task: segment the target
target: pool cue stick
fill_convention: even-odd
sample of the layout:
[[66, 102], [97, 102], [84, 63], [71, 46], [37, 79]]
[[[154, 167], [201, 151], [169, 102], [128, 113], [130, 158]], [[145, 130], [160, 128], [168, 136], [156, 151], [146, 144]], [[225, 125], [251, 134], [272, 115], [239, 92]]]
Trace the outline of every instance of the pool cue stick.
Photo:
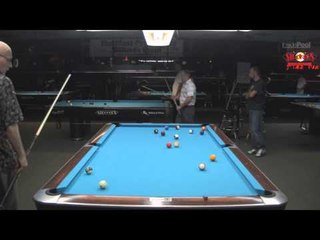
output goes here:
[[159, 92], [155, 90], [145, 86], [141, 86], [141, 87], [151, 91], [152, 92]]
[[[158, 93], [156, 92], [159, 92], [151, 88], [145, 86], [141, 86], [141, 87], [151, 91], [152, 92]], [[171, 97], [164, 94], [163, 97], [170, 99], [171, 99]]]
[[55, 99], [51, 105], [51, 106], [47, 113], [38, 129], [32, 142], [30, 146], [27, 151], [27, 154], [28, 156], [36, 140], [40, 134], [48, 118], [51, 113], [52, 110], [56, 103], [62, 92], [69, 80], [71, 76], [71, 74], [69, 74], [66, 79], [61, 88], [58, 94]]
[[[172, 96], [172, 92], [170, 87], [166, 79], [164, 79], [169, 91], [169, 94], [170, 92]], [[176, 101], [175, 98], [172, 98], [173, 101], [177, 109], [178, 106]], [[180, 110], [177, 110], [180, 115], [181, 115], [181, 114]]]
[[9, 194], [20, 174], [22, 170], [22, 168], [18, 168], [18, 169], [10, 183], [8, 189], [7, 189], [5, 194], [1, 201], [0, 206], [0, 211], [3, 207], [3, 210], [4, 208], [5, 210], [4, 205]]

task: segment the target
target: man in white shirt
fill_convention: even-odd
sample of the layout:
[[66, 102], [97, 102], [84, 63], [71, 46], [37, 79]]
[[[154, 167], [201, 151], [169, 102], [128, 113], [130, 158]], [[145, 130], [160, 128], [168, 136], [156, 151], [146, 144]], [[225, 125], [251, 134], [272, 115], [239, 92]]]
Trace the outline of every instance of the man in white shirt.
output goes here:
[[304, 94], [305, 88], [307, 84], [306, 79], [302, 76], [304, 75], [300, 75], [300, 76], [297, 81], [297, 93], [300, 94]]
[[[297, 91], [297, 93], [300, 94], [305, 94], [305, 88], [307, 84], [306, 80], [303, 75], [300, 75], [297, 81], [297, 87], [296, 85]], [[306, 126], [304, 117], [306, 114], [305, 109], [303, 113], [303, 114], [300, 115], [300, 129], [304, 132], [308, 131], [307, 130], [307, 126]]]
[[192, 79], [191, 74], [191, 73], [185, 70], [183, 70], [178, 73], [175, 82], [173, 86], [173, 91], [172, 96], [174, 100], [179, 100], [179, 105], [176, 106], [178, 113], [176, 118], [176, 122], [185, 123], [194, 123], [195, 119], [195, 114], [196, 92], [196, 87]]

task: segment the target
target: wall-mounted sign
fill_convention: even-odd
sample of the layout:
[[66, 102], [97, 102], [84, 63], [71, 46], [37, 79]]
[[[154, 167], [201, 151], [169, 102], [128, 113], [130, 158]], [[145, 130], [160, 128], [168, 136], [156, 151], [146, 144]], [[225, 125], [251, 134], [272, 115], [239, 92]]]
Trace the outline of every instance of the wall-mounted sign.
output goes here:
[[320, 65], [316, 64], [315, 64], [317, 57], [314, 53], [315, 52], [301, 51], [291, 51], [293, 52], [289, 52], [285, 53], [284, 58], [286, 62], [287, 63], [286, 68], [287, 71], [291, 69], [296, 70], [318, 70], [320, 69]]
[[145, 40], [141, 39], [122, 39], [108, 40], [96, 39], [90, 41], [89, 49], [89, 53], [90, 57], [94, 58], [103, 57], [160, 57], [169, 57], [174, 58], [179, 57], [183, 57], [183, 40], [177, 40], [171, 42], [170, 46], [164, 47], [153, 47], [147, 46]]

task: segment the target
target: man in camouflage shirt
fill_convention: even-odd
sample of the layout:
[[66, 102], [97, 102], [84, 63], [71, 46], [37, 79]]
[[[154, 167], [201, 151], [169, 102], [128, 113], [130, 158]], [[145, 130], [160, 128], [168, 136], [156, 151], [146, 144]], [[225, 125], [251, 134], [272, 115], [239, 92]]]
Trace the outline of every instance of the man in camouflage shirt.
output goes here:
[[[0, 41], [0, 200], [1, 202], [18, 168], [24, 168], [28, 166], [26, 155], [21, 139], [18, 123], [23, 120], [23, 115], [21, 109], [17, 100], [14, 87], [10, 79], [6, 76], [6, 72], [12, 67], [12, 49], [5, 43]], [[5, 207], [7, 209], [17, 209], [17, 204], [14, 187], [8, 196]]]

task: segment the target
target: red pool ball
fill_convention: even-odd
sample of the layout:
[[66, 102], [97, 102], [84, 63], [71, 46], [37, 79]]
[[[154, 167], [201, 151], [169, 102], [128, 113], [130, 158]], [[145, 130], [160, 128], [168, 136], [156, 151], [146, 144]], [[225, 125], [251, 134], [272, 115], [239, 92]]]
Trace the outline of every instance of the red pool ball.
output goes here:
[[170, 143], [168, 143], [166, 144], [167, 148], [171, 148], [172, 146], [172, 144]]

